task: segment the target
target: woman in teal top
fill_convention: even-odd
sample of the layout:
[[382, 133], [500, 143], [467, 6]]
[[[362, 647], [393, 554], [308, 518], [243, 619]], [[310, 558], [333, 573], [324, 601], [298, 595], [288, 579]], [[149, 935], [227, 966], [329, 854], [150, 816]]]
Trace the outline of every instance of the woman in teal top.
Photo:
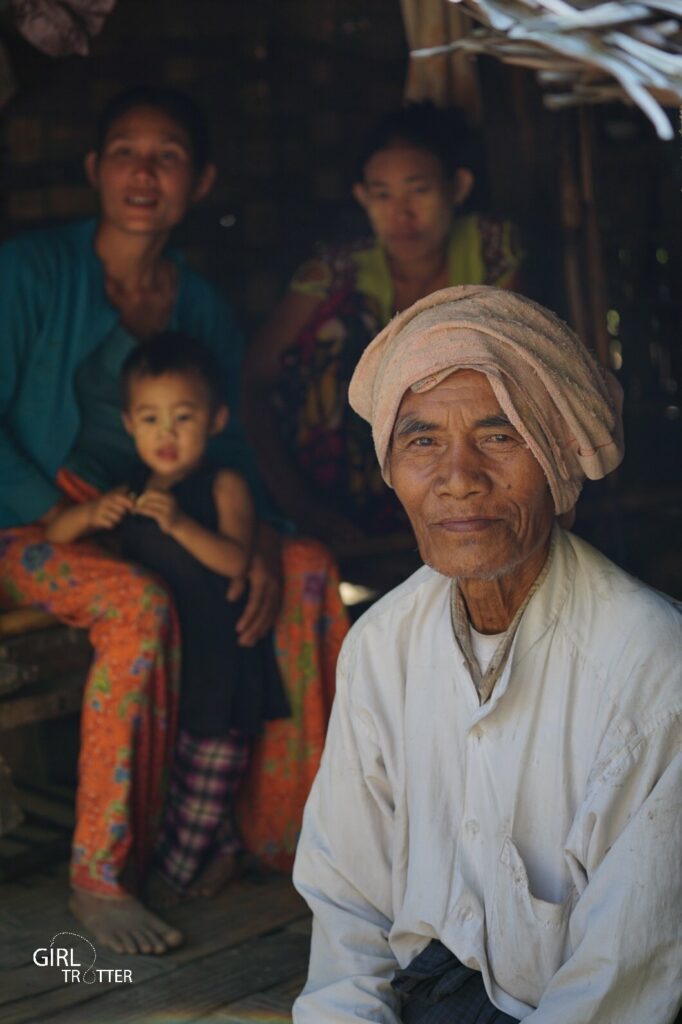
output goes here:
[[[208, 137], [202, 113], [189, 98], [175, 91], [142, 87], [114, 97], [101, 118], [96, 149], [86, 156], [86, 172], [100, 199], [100, 218], [24, 235], [0, 247], [0, 608], [39, 605], [72, 625], [88, 628], [95, 653], [83, 702], [76, 821], [71, 860], [72, 910], [100, 943], [121, 953], [160, 953], [182, 942], [182, 934], [148, 911], [123, 882], [131, 855], [140, 882], [148, 866], [162, 809], [163, 785], [173, 752], [179, 676], [179, 636], [173, 601], [154, 577], [111, 556], [91, 541], [72, 546], [45, 542], [45, 527], [65, 503], [93, 498], [129, 477], [135, 459], [119, 418], [118, 369], [132, 347], [168, 328], [194, 336], [213, 351], [222, 369], [222, 387], [228, 406], [236, 410], [242, 340], [225, 299], [167, 247], [170, 234], [190, 205], [208, 193], [216, 172], [208, 157]], [[281, 546], [275, 531], [261, 521], [248, 576], [250, 588], [246, 606], [236, 626], [240, 644], [250, 646], [277, 621], [277, 656], [295, 716], [286, 728], [308, 730], [277, 739], [299, 757], [284, 763], [267, 748], [258, 762], [279, 772], [275, 809], [272, 784], [261, 785], [248, 807], [251, 847], [259, 840], [290, 860], [289, 840], [297, 834], [307, 782], [314, 776], [323, 740], [336, 653], [347, 628], [332, 560], [320, 547], [300, 540]], [[214, 463], [236, 468], [254, 483], [253, 463], [236, 417], [210, 451]], [[230, 601], [243, 593], [244, 581], [233, 580], [225, 597]]]
[[[189, 267], [178, 253], [166, 250], [163, 260], [175, 280], [174, 295], [166, 295], [167, 282], [143, 289], [138, 304], [151, 296], [151, 310], [140, 310], [150, 321], [146, 325], [132, 309], [129, 325], [122, 320], [122, 311], [111, 301], [105, 266], [98, 252], [99, 222], [93, 219], [26, 234], [0, 246], [0, 337], [2, 344], [2, 367], [0, 379], [0, 472], [3, 484], [0, 494], [0, 527], [35, 522], [63, 496], [55, 481], [58, 470], [66, 465], [100, 489], [108, 489], [126, 478], [135, 464], [133, 445], [121, 425], [118, 386], [119, 368], [133, 346], [165, 321], [168, 327], [202, 339], [216, 355], [224, 371], [223, 389], [232, 408], [236, 407], [243, 340], [227, 300], [204, 278]], [[237, 468], [254, 482], [253, 462], [238, 420], [234, 417], [217, 443], [219, 462]], [[152, 316], [154, 304], [160, 307], [158, 318]]]

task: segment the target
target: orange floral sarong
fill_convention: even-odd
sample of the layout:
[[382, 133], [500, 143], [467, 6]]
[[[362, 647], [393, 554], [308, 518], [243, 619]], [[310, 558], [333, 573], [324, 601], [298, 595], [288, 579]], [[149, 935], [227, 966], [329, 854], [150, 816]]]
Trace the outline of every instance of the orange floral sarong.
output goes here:
[[[176, 729], [179, 680], [179, 633], [173, 605], [160, 583], [147, 571], [121, 561], [88, 542], [67, 545], [47, 543], [41, 526], [9, 528], [0, 532], [0, 608], [38, 606], [73, 626], [89, 629], [95, 653], [87, 681], [82, 713], [77, 808], [71, 867], [72, 885], [113, 897], [123, 895], [122, 874], [132, 851], [138, 878], [145, 876], [160, 819]], [[239, 821], [247, 847], [276, 868], [290, 869], [305, 801], [319, 763], [333, 695], [336, 658], [349, 624], [338, 591], [338, 575], [331, 554], [316, 541], [292, 540], [283, 544], [284, 593], [275, 631], [277, 658], [293, 714], [290, 719], [269, 723], [256, 745], [247, 781], [239, 802]], [[59, 484], [74, 500], [86, 500], [97, 493], [71, 474], [60, 473]]]

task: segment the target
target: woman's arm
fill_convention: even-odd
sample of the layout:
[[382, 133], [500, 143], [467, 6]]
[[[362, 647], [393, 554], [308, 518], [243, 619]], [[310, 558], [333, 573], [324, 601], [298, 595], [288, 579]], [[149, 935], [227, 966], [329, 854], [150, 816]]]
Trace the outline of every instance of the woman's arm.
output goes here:
[[282, 353], [294, 343], [300, 332], [323, 302], [320, 296], [289, 291], [254, 338], [247, 352], [244, 363], [241, 412], [249, 438], [255, 450], [261, 474], [285, 515], [291, 518], [301, 530], [323, 539], [332, 545], [359, 539], [363, 535], [348, 520], [322, 501], [294, 464], [280, 434], [280, 429], [272, 404], [272, 397], [276, 386]]
[[230, 470], [220, 470], [214, 480], [213, 495], [218, 515], [218, 533], [212, 531], [185, 514], [170, 493], [153, 489], [146, 490], [135, 505], [135, 512], [154, 519], [162, 531], [169, 535], [203, 565], [224, 577], [241, 577], [247, 571], [253, 538], [254, 506], [248, 486], [240, 475]]
[[250, 344], [244, 360], [241, 411], [248, 436], [255, 450], [261, 474], [284, 512], [297, 521], [309, 488], [295, 468], [280, 435], [280, 430], [272, 403], [273, 394], [277, 383], [282, 353], [294, 343], [300, 332], [322, 303], [319, 297], [289, 291], [272, 313]]
[[[42, 267], [35, 242], [31, 236], [12, 240], [0, 246], [0, 478], [3, 484], [0, 499], [0, 525], [24, 524], [34, 521], [58, 504], [62, 496], [57, 486], [36, 463], [18, 436], [15, 422], [16, 406], [24, 384], [24, 376], [35, 354], [36, 341], [43, 329], [46, 299], [52, 279], [49, 273], [41, 273]], [[49, 257], [44, 257], [44, 263], [49, 264]]]

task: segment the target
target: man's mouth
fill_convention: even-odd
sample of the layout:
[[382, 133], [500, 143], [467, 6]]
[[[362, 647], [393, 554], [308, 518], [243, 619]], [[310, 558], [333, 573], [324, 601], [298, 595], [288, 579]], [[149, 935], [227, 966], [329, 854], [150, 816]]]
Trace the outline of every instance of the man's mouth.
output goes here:
[[178, 456], [178, 451], [176, 447], [172, 446], [166, 446], [156, 450], [156, 455], [159, 459], [167, 461], [175, 461]]
[[436, 522], [434, 525], [450, 533], [473, 533], [486, 530], [492, 527], [499, 522], [499, 519], [492, 517], [453, 517]]

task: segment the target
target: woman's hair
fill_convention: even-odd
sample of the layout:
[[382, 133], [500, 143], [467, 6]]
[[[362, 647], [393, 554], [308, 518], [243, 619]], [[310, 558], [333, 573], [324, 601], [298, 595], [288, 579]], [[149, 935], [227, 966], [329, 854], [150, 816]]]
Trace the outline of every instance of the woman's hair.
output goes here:
[[189, 139], [194, 170], [199, 173], [204, 169], [210, 158], [211, 147], [208, 126], [203, 110], [195, 100], [187, 94], [171, 88], [139, 85], [119, 93], [110, 99], [99, 116], [96, 128], [96, 150], [98, 155], [102, 153], [110, 130], [115, 121], [131, 110], [142, 107], [148, 107], [161, 111], [177, 123], [186, 133]]
[[440, 160], [446, 177], [451, 178], [460, 167], [470, 167], [470, 138], [463, 112], [457, 109], [439, 109], [430, 101], [415, 103], [381, 116], [369, 132], [360, 150], [356, 167], [356, 181], [363, 181], [366, 164], [374, 154], [400, 142], [432, 153]]
[[165, 331], [147, 340], [139, 343], [127, 357], [121, 369], [120, 382], [121, 403], [124, 410], [129, 410], [131, 383], [135, 380], [160, 377], [167, 374], [191, 375], [201, 380], [207, 387], [213, 411], [225, 401], [221, 388], [222, 380], [222, 370], [216, 358], [204, 345], [184, 333], [176, 331]]

